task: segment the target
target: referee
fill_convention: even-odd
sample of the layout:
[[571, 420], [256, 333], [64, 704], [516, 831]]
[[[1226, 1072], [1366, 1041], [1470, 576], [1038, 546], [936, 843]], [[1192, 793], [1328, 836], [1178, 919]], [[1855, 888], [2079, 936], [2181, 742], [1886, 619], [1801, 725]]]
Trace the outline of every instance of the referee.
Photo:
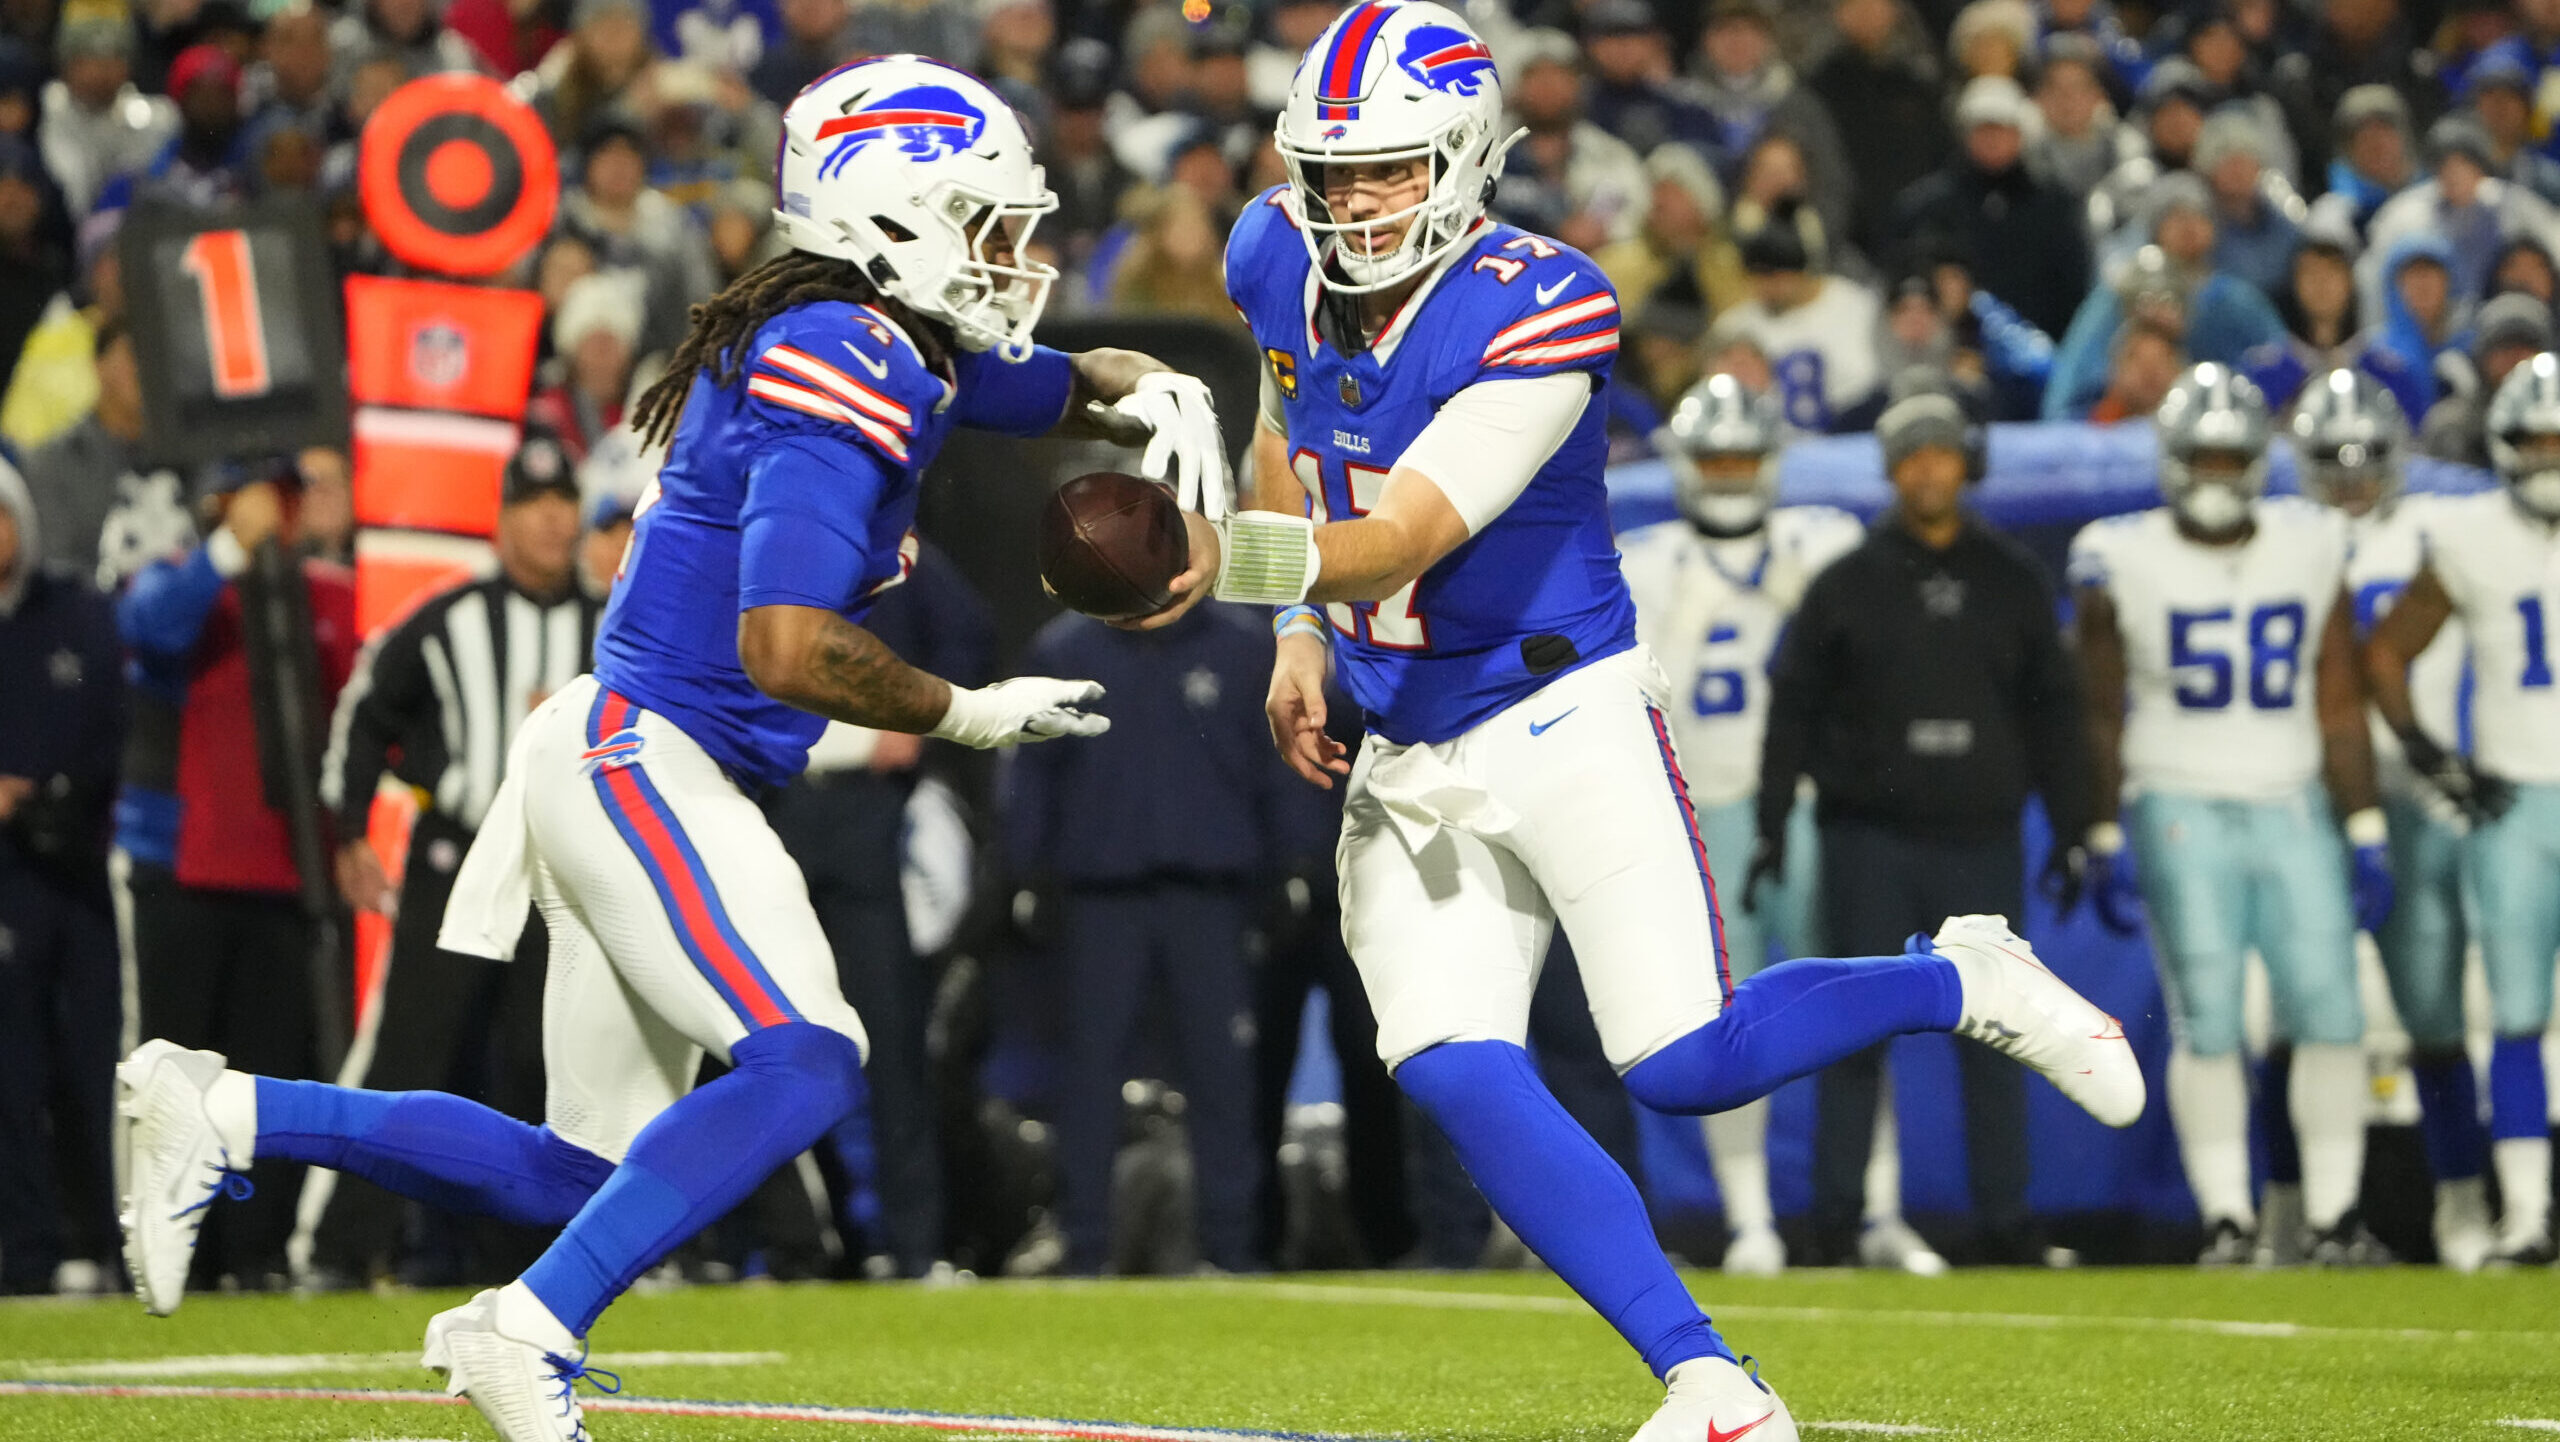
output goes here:
[[[457, 868], [498, 786], [504, 758], [522, 720], [551, 693], [587, 671], [600, 607], [579, 585], [580, 494], [571, 463], [556, 437], [531, 432], [507, 465], [495, 535], [499, 574], [436, 594], [366, 647], [336, 707], [322, 781], [322, 798], [338, 818], [337, 881], [349, 905], [393, 917], [393, 938], [381, 995], [337, 1080], [381, 1091], [442, 1090], [479, 1099], [530, 1120], [542, 1116], [541, 1007], [546, 935], [533, 925], [512, 964], [501, 964], [438, 950], [434, 941]], [[323, 1281], [361, 1283], [386, 1271], [402, 1247], [404, 1203], [365, 1181], [315, 1172], [303, 1195], [297, 1243], [309, 1241]], [[415, 791], [420, 805], [396, 897], [366, 833], [370, 808], [385, 771]]]
[[[1776, 659], [1758, 805], [1758, 841], [1745, 895], [1784, 870], [1787, 819], [1804, 775], [1818, 786], [1821, 913], [1827, 955], [1898, 955], [1911, 933], [1932, 933], [1952, 914], [1995, 913], [2021, 920], [2025, 869], [2019, 823], [2029, 792], [2042, 794], [2057, 836], [2083, 837], [2091, 815], [2085, 729], [2075, 671], [2062, 646], [2054, 588], [2042, 565], [2017, 542], [1987, 527], [1964, 503], [1978, 433], [1953, 396], [1923, 391], [1892, 404], [1877, 426], [1896, 500], [1861, 545], [1814, 580]], [[1970, 1182], [1986, 1261], [2041, 1265], [2046, 1251], [2027, 1214], [2026, 1073], [1979, 1045], [1957, 1048], [1965, 1100]], [[1814, 1157], [1814, 1225], [1820, 1254], [1841, 1261], [1873, 1249], [1857, 1245], [1883, 1047], [1836, 1064], [1821, 1079]], [[2047, 886], [2067, 908], [2080, 888], [2077, 849], [2056, 848], [2045, 864]], [[1900, 1265], [1901, 1258], [1868, 1256], [1872, 1265]]]

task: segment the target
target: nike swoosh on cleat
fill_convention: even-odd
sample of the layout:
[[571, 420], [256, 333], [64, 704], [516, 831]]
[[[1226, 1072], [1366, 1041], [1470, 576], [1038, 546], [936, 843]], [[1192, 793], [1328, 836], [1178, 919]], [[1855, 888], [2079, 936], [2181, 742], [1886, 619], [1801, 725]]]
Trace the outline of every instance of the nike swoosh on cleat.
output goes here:
[[1528, 729], [1530, 735], [1534, 737], [1542, 735], [1548, 730], [1577, 711], [1578, 707], [1573, 707], [1543, 723], [1535, 722], [1531, 723]]
[[874, 361], [858, 349], [849, 341], [839, 342], [875, 379], [886, 380], [888, 367], [886, 361]]
[[1556, 296], [1560, 294], [1573, 283], [1574, 277], [1569, 276], [1549, 286], [1536, 288], [1535, 294], [1537, 303], [1542, 306], [1550, 304]]
[[1731, 1442], [1756, 1430], [1776, 1415], [1774, 1407], [1771, 1412], [1733, 1431], [1721, 1431], [1712, 1420], [1708, 1423], [1707, 1436], [1708, 1442]]

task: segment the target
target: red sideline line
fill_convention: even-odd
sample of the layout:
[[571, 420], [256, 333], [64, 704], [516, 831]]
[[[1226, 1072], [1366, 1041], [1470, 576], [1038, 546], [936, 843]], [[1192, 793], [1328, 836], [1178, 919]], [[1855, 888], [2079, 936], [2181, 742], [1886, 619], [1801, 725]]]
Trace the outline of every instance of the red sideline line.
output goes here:
[[[580, 1398], [585, 1411], [740, 1420], [797, 1421], [842, 1425], [912, 1427], [943, 1431], [989, 1431], [1044, 1438], [1093, 1439], [1097, 1442], [1237, 1442], [1241, 1439], [1268, 1439], [1272, 1442], [1353, 1442], [1337, 1435], [1178, 1427], [793, 1404], [736, 1403], [602, 1396]], [[401, 1403], [460, 1406], [465, 1400], [439, 1391], [133, 1384], [97, 1384], [0, 1381], [0, 1395], [177, 1400], [295, 1401], [364, 1404]]]

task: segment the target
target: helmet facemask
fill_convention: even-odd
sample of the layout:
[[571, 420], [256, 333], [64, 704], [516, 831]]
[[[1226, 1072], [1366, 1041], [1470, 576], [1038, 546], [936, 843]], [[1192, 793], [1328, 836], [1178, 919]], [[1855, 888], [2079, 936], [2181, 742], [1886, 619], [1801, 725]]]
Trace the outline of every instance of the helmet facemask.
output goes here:
[[920, 296], [909, 286], [908, 303], [948, 321], [960, 345], [972, 351], [998, 350], [1006, 360], [1019, 362], [1031, 351], [1030, 337], [1059, 273], [1056, 267], [1027, 258], [1026, 251], [1039, 218], [1058, 208], [1057, 197], [1042, 186], [1036, 199], [1004, 198], [977, 192], [956, 182], [945, 182], [935, 191], [928, 210], [938, 221], [948, 225], [960, 259], [948, 268], [938, 292]]
[[2346, 441], [2324, 450], [2306, 450], [2301, 456], [2301, 484], [2306, 496], [2355, 517], [2386, 511], [2399, 496], [2405, 485], [2399, 458], [2393, 448], [2377, 442]]
[[[1365, 294], [1387, 289], [1425, 271], [1457, 247], [1480, 218], [1484, 194], [1507, 146], [1491, 147], [1490, 131], [1472, 117], [1461, 116], [1421, 144], [1385, 151], [1334, 153], [1295, 145], [1283, 127], [1276, 144], [1291, 177], [1291, 195], [1301, 237], [1329, 289], [1342, 294]], [[1330, 165], [1369, 165], [1414, 160], [1428, 165], [1429, 183], [1422, 200], [1399, 210], [1359, 220], [1337, 219], [1325, 198], [1326, 171]], [[1382, 252], [1368, 248], [1373, 240], [1403, 227], [1393, 247]], [[1356, 235], [1360, 244], [1345, 243]]]
[[2204, 536], [2219, 538], [2237, 533], [2251, 520], [2251, 503], [2264, 493], [2268, 461], [2263, 453], [2207, 444], [2197, 444], [2164, 454], [2162, 465], [2163, 485], [2173, 510]]
[[1735, 539], [1758, 533], [1765, 524], [1778, 490], [1778, 458], [1775, 452], [1735, 451], [1689, 451], [1673, 445], [1662, 452], [1672, 474], [1681, 510], [1697, 530], [1714, 539]]
[[2490, 436], [2495, 465], [2517, 505], [2531, 515], [2546, 522], [2560, 523], [2560, 433], [2522, 430]]

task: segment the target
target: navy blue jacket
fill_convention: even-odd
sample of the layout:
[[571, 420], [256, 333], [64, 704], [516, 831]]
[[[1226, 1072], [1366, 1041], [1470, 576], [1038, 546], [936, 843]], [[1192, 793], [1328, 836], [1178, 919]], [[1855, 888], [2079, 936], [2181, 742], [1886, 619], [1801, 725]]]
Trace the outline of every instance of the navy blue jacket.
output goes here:
[[[70, 569], [57, 566], [31, 572], [13, 607], [0, 607], [0, 774], [35, 781], [39, 796], [24, 805], [10, 824], [0, 826], [0, 869], [66, 845], [74, 854], [58, 858], [67, 863], [98, 862], [97, 879], [103, 885], [105, 846], [125, 731], [121, 646], [110, 601]], [[36, 564], [31, 546], [23, 559]]]
[[1155, 632], [1126, 633], [1080, 615], [1065, 614], [1039, 630], [1018, 666], [1023, 673], [1098, 680], [1108, 689], [1102, 706], [1113, 726], [1098, 739], [1066, 738], [1019, 747], [1008, 753], [1000, 789], [1009, 860], [1017, 877], [1054, 877], [1070, 885], [1109, 886], [1165, 878], [1252, 880], [1266, 876], [1290, 860], [1280, 788], [1299, 785], [1273, 752], [1263, 711], [1274, 651], [1266, 614], [1210, 602], [1174, 626]]

